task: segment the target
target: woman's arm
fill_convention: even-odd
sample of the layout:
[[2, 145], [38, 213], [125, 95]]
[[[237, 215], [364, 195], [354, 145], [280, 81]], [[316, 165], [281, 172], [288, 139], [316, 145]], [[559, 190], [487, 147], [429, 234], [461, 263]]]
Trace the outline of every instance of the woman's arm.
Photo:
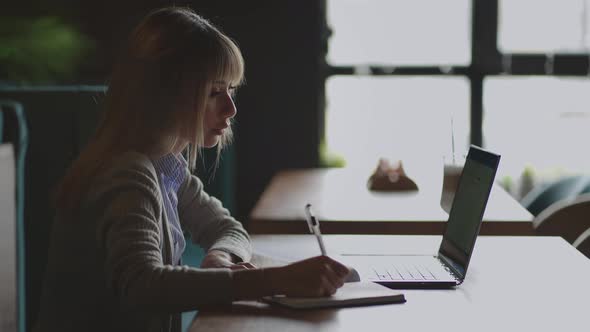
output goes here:
[[235, 292], [232, 272], [227, 269], [195, 269], [187, 267], [164, 265], [160, 250], [161, 232], [159, 222], [162, 210], [157, 183], [155, 176], [149, 169], [138, 166], [117, 171], [99, 183], [105, 183], [96, 189], [91, 204], [102, 213], [97, 222], [97, 239], [99, 247], [104, 251], [106, 280], [116, 296], [120, 299], [122, 306], [129, 309], [150, 311], [164, 313], [198, 309], [203, 306], [231, 302]]
[[185, 266], [164, 265], [160, 249], [160, 234], [159, 217], [161, 213], [161, 205], [158, 199], [157, 183], [150, 178], [143, 170], [123, 171], [112, 178], [108, 188], [99, 192], [94, 203], [103, 213], [99, 220], [97, 230], [97, 239], [106, 256], [104, 265], [107, 281], [124, 308], [159, 313], [177, 312], [196, 309], [217, 304], [227, 304], [234, 300], [255, 299], [267, 295], [282, 294], [296, 296], [320, 296], [333, 294], [341, 285], [348, 272], [347, 268], [325, 256], [319, 256], [285, 266], [261, 269], [232, 270], [228, 269], [196, 269]]
[[219, 200], [214, 197], [208, 195], [203, 189], [203, 185], [199, 178], [190, 174], [187, 168], [186, 173], [186, 179], [179, 190], [178, 197], [178, 209], [180, 221], [183, 228], [190, 233], [193, 241], [209, 252], [216, 250], [235, 255], [242, 261], [249, 261], [251, 257], [251, 246], [248, 234], [240, 223], [231, 216], [228, 210], [224, 208]]

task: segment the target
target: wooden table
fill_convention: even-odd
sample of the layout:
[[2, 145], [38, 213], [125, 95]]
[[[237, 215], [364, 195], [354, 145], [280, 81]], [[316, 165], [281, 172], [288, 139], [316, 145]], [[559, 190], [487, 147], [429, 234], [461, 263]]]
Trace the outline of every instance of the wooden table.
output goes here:
[[[445, 290], [403, 290], [407, 303], [353, 308], [297, 311], [274, 307], [258, 302], [236, 302], [230, 307], [199, 311], [189, 331], [362, 331], [368, 328], [389, 331], [558, 331], [587, 331], [590, 327], [588, 319], [588, 301], [590, 297], [590, 261], [560, 237], [488, 237], [484, 236], [478, 238], [470, 266], [464, 283], [455, 289]], [[327, 235], [325, 239], [328, 250], [336, 258], [341, 254], [362, 252], [379, 254], [436, 253], [441, 236], [332, 235]], [[299, 259], [317, 254], [318, 248], [313, 237], [308, 235], [253, 235], [253, 244], [255, 252], [285, 260]]]
[[[367, 174], [347, 169], [305, 169], [279, 172], [271, 181], [252, 211], [249, 223], [250, 233], [269, 234], [303, 234], [309, 232], [304, 219], [304, 204], [311, 203], [316, 214], [322, 223], [322, 232], [336, 234], [442, 234], [448, 215], [441, 206], [442, 180], [442, 172], [418, 173], [413, 177], [420, 189], [416, 192], [372, 192], [366, 188]], [[494, 185], [484, 217], [480, 234], [491, 235], [533, 235], [532, 222], [533, 216], [498, 185]]]

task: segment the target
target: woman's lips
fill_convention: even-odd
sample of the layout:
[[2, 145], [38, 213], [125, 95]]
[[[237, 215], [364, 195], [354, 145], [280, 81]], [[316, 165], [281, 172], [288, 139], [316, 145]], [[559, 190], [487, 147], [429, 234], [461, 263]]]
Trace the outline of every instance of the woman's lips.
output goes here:
[[226, 126], [227, 127], [216, 128], [212, 129], [213, 132], [218, 135], [222, 135], [223, 133], [228, 127]]

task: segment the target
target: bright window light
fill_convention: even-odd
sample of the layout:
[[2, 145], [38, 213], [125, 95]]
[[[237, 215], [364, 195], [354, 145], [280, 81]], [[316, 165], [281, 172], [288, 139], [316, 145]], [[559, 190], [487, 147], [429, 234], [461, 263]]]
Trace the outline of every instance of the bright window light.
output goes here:
[[394, 160], [414, 161], [438, 159], [442, 162], [442, 156], [451, 152], [451, 117], [453, 117], [456, 147], [457, 151], [466, 151], [469, 140], [469, 83], [464, 77], [438, 77], [428, 76], [412, 77], [352, 76], [334, 76], [326, 81], [327, 108], [326, 113], [326, 144], [329, 151], [345, 158], [347, 167], [370, 168], [376, 166], [378, 158], [385, 157]]
[[499, 0], [499, 9], [498, 48], [505, 53], [564, 53], [587, 52], [590, 47], [590, 0]]
[[392, 65], [467, 65], [471, 60], [471, 0], [465, 0], [349, 0], [329, 0], [327, 4], [327, 21], [334, 33], [329, 40], [329, 49], [327, 60], [331, 65], [352, 65], [359, 64]]
[[484, 142], [486, 146], [503, 155], [498, 174], [518, 178], [527, 167], [541, 178], [549, 178], [570, 173], [588, 173], [590, 169], [590, 155], [587, 151], [590, 140], [590, 78], [581, 78], [535, 77], [499, 77], [486, 79], [484, 83]]

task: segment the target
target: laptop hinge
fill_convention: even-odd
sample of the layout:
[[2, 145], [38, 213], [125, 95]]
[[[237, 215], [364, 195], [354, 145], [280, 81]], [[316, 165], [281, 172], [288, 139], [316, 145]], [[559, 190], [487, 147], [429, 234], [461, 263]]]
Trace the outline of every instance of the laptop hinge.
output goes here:
[[457, 281], [457, 285], [463, 283], [464, 278], [459, 276], [461, 276], [461, 275], [460, 271], [455, 267], [455, 263], [449, 258], [443, 254], [439, 252], [438, 254], [438, 258], [442, 261], [443, 261], [444, 265], [448, 267], [450, 271], [453, 276]]

